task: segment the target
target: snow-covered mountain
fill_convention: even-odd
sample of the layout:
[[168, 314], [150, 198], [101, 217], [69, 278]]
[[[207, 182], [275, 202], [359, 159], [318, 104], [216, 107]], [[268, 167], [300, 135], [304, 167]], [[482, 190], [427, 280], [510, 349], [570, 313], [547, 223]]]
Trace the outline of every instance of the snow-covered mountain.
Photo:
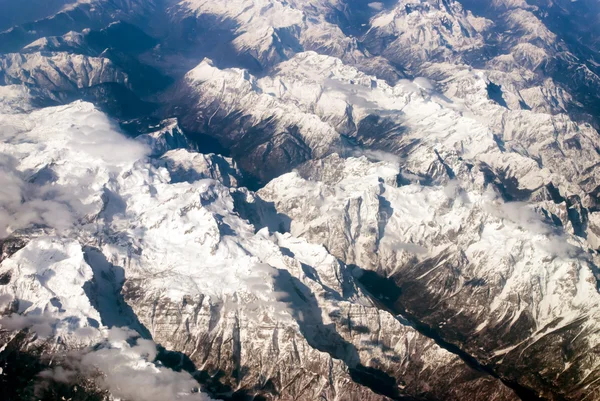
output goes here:
[[246, 0], [240, 1], [166, 0], [144, 1], [87, 0], [49, 3], [35, 13], [0, 2], [14, 26], [0, 34], [0, 389], [1, 399], [246, 400], [600, 400], [600, 239], [599, 34], [595, 27], [578, 24], [583, 15], [600, 16], [600, 8], [593, 1], [555, 1], [387, 0], [382, 2]]

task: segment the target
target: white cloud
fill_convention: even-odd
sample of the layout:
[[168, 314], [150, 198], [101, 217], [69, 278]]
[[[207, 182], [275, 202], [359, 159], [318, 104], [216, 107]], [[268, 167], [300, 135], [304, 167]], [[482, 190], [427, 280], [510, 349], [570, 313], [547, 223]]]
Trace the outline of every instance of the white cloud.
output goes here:
[[0, 238], [8, 236], [11, 232], [37, 225], [64, 230], [101, 209], [102, 186], [113, 176], [145, 156], [147, 150], [145, 146], [122, 135], [110, 120], [90, 104], [80, 102], [67, 106], [44, 109], [25, 114], [0, 114]]
[[65, 188], [58, 186], [51, 188], [46, 185], [38, 185], [23, 180], [23, 173], [17, 170], [14, 161], [8, 156], [0, 153], [0, 238], [5, 237], [15, 230], [26, 228], [32, 225], [43, 225], [59, 229], [63, 229], [70, 226], [74, 223], [75, 209], [79, 209], [83, 206], [79, 200], [72, 196], [73, 192], [69, 191]]
[[418, 77], [413, 80], [409, 80], [405, 79], [399, 80], [396, 85], [402, 89], [407, 92], [420, 93], [423, 91], [426, 93], [430, 93], [434, 91], [434, 86], [431, 81], [426, 78], [422, 77]]
[[172, 401], [179, 400], [202, 401], [210, 401], [211, 397], [199, 391], [199, 385], [188, 372], [179, 372], [154, 363], [157, 353], [156, 345], [153, 341], [139, 338], [137, 333], [128, 328], [111, 328], [106, 334], [105, 341], [84, 350], [70, 353], [64, 364], [40, 373], [40, 378], [44, 381], [54, 381], [64, 383], [72, 383], [78, 377], [82, 376], [95, 378], [96, 385], [101, 388], [110, 392], [114, 399], [126, 399], [130, 401]]
[[0, 326], [3, 330], [14, 331], [18, 331], [26, 329], [42, 338], [47, 338], [53, 335], [54, 331], [54, 326], [58, 320], [51, 317], [36, 315], [28, 315], [12, 314], [8, 316], [4, 316], [0, 318]]
[[352, 156], [357, 157], [366, 156], [368, 159], [380, 162], [386, 162], [396, 166], [399, 166], [402, 161], [401, 157], [392, 153], [378, 150], [364, 149], [360, 148], [358, 149], [353, 149]]
[[0, 294], [0, 312], [5, 309], [12, 303], [14, 299], [12, 295], [8, 294]]
[[485, 210], [489, 213], [497, 217], [511, 222], [530, 234], [538, 236], [544, 240], [535, 241], [541, 250], [554, 257], [569, 259], [581, 256], [581, 249], [569, 242], [569, 237], [564, 234], [555, 232], [553, 227], [545, 223], [540, 215], [529, 205], [523, 202], [505, 202], [501, 199], [490, 189], [486, 193], [487, 200]]

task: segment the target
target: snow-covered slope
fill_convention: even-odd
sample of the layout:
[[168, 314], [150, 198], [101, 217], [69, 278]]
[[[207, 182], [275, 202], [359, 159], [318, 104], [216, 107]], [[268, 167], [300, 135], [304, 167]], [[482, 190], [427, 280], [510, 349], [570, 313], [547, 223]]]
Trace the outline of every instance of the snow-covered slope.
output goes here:
[[[457, 177], [470, 187], [493, 183], [507, 200], [533, 200], [545, 186], [554, 186], [559, 196], [552, 199], [564, 209], [586, 208], [585, 216], [570, 212], [558, 218], [568, 231], [588, 238], [592, 247], [598, 246], [591, 217], [596, 204], [595, 193], [598, 180], [594, 167], [600, 159], [596, 151], [600, 146], [597, 133], [589, 124], [577, 124], [566, 114], [554, 114], [528, 110], [510, 110], [489, 98], [490, 82], [483, 71], [465, 72], [446, 81], [446, 94], [438, 93], [427, 79], [403, 80], [393, 86], [346, 65], [338, 59], [305, 51], [278, 65], [270, 76], [258, 79], [243, 70], [234, 69], [220, 70], [206, 60], [186, 76], [176, 104], [193, 99], [194, 108], [185, 108], [182, 124], [191, 130], [217, 130], [219, 139], [230, 146], [244, 169], [264, 179], [276, 176], [310, 158], [318, 158], [333, 152], [351, 154], [363, 151], [347, 141], [349, 137], [360, 145], [392, 153], [401, 158], [403, 169], [425, 181], [444, 183]], [[560, 215], [552, 203], [539, 205], [550, 214]], [[474, 178], [474, 171], [479, 171], [480, 178]]]
[[370, 29], [366, 36], [365, 43], [372, 50], [377, 52], [411, 70], [418, 69], [423, 62], [442, 61], [460, 62], [466, 54], [479, 50], [486, 45], [482, 33], [494, 23], [483, 18], [473, 16], [470, 12], [465, 12], [460, 4], [455, 1], [435, 1], [407, 0], [398, 2], [393, 9], [384, 11], [373, 18], [370, 23]]
[[49, 51], [69, 51], [75, 53], [83, 52], [84, 53], [88, 52], [89, 50], [85, 42], [85, 35], [81, 33], [71, 31], [61, 36], [45, 37], [35, 40], [26, 46], [21, 50], [24, 52]]
[[[183, 102], [192, 101], [193, 107], [181, 109], [180, 121], [185, 128], [192, 131], [208, 129], [219, 131], [219, 139], [234, 149], [234, 154], [240, 156], [240, 162], [244, 168], [259, 177], [267, 180], [313, 157], [319, 157], [340, 146], [340, 139], [333, 127], [320, 120], [316, 115], [302, 111], [295, 104], [281, 102], [275, 97], [264, 92], [256, 78], [244, 70], [238, 69], [219, 70], [209, 60], [205, 60], [186, 75], [183, 82], [184, 90], [178, 90], [173, 101], [178, 109]], [[265, 164], [259, 166], [259, 161]]]
[[148, 128], [151, 132], [141, 134], [135, 138], [136, 140], [145, 144], [150, 148], [150, 156], [162, 156], [170, 150], [177, 149], [183, 149], [194, 150], [195, 148], [194, 144], [189, 141], [179, 126], [177, 119], [174, 118], [163, 121], [156, 126]]
[[[465, 188], [460, 180], [426, 187], [413, 183], [397, 186], [398, 167], [384, 162], [373, 164], [365, 158], [344, 160], [334, 155], [322, 161], [308, 163], [295, 172], [280, 177], [258, 192], [263, 199], [274, 202], [277, 210], [291, 219], [291, 233], [321, 244], [346, 263], [377, 271], [398, 285], [397, 310], [414, 317], [506, 378], [534, 388], [553, 382], [553, 392], [576, 399], [599, 391], [595, 385], [598, 361], [593, 351], [598, 345], [598, 261], [576, 237], [558, 233], [524, 203], [504, 203], [491, 189]], [[539, 363], [556, 367], [559, 371], [538, 372]]]
[[0, 398], [15, 399], [24, 392], [75, 400], [106, 399], [158, 400], [188, 398], [296, 400], [520, 400], [577, 401], [600, 399], [599, 337], [600, 159], [597, 36], [593, 27], [575, 26], [591, 3], [558, 1], [388, 0], [363, 4], [352, 0], [153, 1], [89, 0], [72, 2], [59, 12], [0, 33], [0, 369]]
[[377, 73], [384, 79], [395, 80], [403, 74], [384, 58], [372, 56], [363, 48], [358, 40], [351, 35], [344, 33], [341, 26], [332, 22], [336, 16], [350, 9], [345, 2], [336, 0], [323, 0], [310, 2], [298, 1], [262, 0], [243, 1], [239, 0], [223, 3], [204, 0], [185, 0], [180, 2], [170, 10], [171, 18], [177, 24], [190, 18], [197, 18], [199, 22], [198, 29], [218, 32], [224, 28], [229, 31], [231, 35], [221, 35], [227, 40], [220, 46], [231, 46], [241, 61], [249, 68], [267, 69], [299, 52], [311, 50], [337, 57], [370, 73]]
[[0, 33], [0, 52], [15, 52], [30, 43], [41, 38], [53, 36], [60, 36], [72, 31], [80, 32], [84, 29], [100, 29], [113, 22], [120, 21], [126, 21], [138, 23], [147, 22], [149, 17], [157, 10], [154, 0], [78, 0], [76, 1], [65, 1], [65, 6], [57, 12], [42, 18], [17, 25]]
[[[228, 160], [212, 155], [194, 155], [183, 149], [169, 151], [157, 160], [145, 159], [145, 146], [116, 134], [109, 120], [87, 103], [77, 103], [63, 107], [3, 116], [3, 153], [17, 158], [7, 160], [16, 193], [10, 190], [3, 198], [3, 230], [10, 240], [24, 239], [21, 249], [2, 256], [0, 290], [14, 313], [2, 321], [3, 330], [28, 329], [40, 338], [59, 334], [66, 346], [81, 346], [102, 340], [96, 329], [106, 326], [129, 326], [169, 348], [186, 353], [199, 371], [227, 373], [223, 383], [251, 393], [256, 386], [271, 386], [265, 391], [306, 400], [322, 395], [331, 398], [378, 400], [426, 392], [436, 399], [462, 399], [476, 387], [478, 399], [515, 400], [514, 392], [495, 378], [477, 373], [457, 357], [379, 307], [355, 284], [351, 271], [321, 247], [288, 235], [258, 230], [238, 215], [235, 204], [250, 202], [245, 208], [261, 208], [264, 216], [269, 214], [247, 189], [232, 197], [237, 173]], [[448, 377], [459, 377], [463, 385], [448, 386]], [[94, 334], [85, 341], [77, 334], [84, 331]]]
[[[589, 93], [597, 90], [599, 82], [597, 66], [593, 62], [594, 53], [577, 44], [572, 46], [563, 39], [570, 34], [560, 31], [552, 31], [545, 22], [551, 23], [559, 19], [552, 9], [553, 4], [535, 6], [524, 1], [514, 2], [508, 1], [486, 2], [460, 1], [411, 1], [399, 1], [393, 8], [383, 11], [371, 19], [368, 30], [362, 39], [365, 46], [371, 53], [383, 56], [394, 63], [403, 66], [412, 74], [433, 77], [444, 87], [445, 81], [468, 70], [467, 66], [482, 69], [489, 80], [503, 87], [505, 101], [511, 109], [545, 107], [546, 111], [559, 112], [567, 111], [581, 119], [596, 121], [598, 104]], [[521, 99], [523, 95], [541, 89], [546, 97], [558, 83], [561, 90], [569, 93], [566, 98], [561, 93], [539, 102], [539, 94], [533, 99]], [[512, 103], [506, 95], [514, 98]]]
[[80, 55], [73, 55], [66, 53], [59, 53], [51, 54], [41, 53], [25, 54], [12, 53], [0, 57], [0, 79], [5, 84], [25, 84], [50, 91], [71, 91], [108, 82], [112, 82], [127, 85], [128, 78], [125, 73], [121, 71], [108, 59], [99, 57], [91, 57]]

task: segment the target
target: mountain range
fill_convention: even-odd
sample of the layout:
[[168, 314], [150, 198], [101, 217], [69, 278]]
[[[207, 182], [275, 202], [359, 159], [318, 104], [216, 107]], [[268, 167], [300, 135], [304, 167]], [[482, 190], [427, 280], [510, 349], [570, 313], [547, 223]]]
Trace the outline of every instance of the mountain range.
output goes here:
[[455, 401], [600, 401], [600, 7], [595, 0], [384, 0], [377, 2], [345, 0], [61, 0], [20, 2], [0, 0], [0, 391], [2, 400], [115, 400], [138, 401], [202, 400]]

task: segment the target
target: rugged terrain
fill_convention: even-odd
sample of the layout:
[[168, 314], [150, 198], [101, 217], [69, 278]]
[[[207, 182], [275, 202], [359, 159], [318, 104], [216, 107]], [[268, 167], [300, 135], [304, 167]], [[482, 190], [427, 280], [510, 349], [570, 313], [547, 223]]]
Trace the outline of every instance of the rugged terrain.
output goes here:
[[599, 31], [577, 21], [600, 16], [594, 1], [508, 1], [394, 0], [366, 3], [349, 0], [147, 1], [83, 0], [48, 3], [33, 13], [0, 3], [9, 12], [0, 25], [0, 113], [0, 393], [3, 399], [247, 400], [600, 400], [600, 164]]

